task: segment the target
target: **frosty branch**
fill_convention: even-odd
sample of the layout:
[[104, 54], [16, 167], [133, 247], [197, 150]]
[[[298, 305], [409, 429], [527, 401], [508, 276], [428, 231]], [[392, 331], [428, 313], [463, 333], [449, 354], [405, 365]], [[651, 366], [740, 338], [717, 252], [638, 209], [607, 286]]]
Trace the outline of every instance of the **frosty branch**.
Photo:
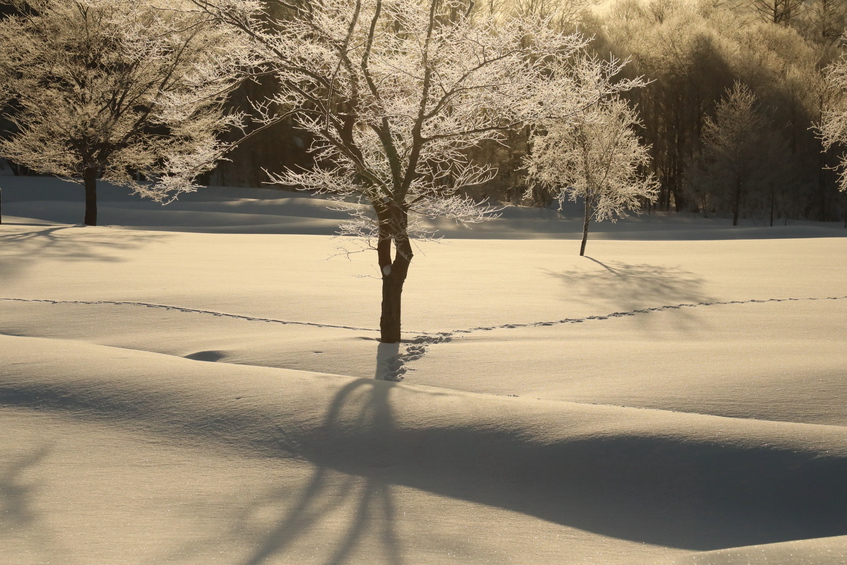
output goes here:
[[381, 341], [400, 341], [401, 295], [413, 254], [410, 238], [416, 235], [416, 217], [446, 218], [462, 222], [480, 222], [493, 208], [463, 196], [463, 189], [490, 181], [496, 169], [471, 161], [469, 150], [487, 141], [502, 142], [510, 129], [555, 116], [564, 119], [609, 94], [641, 84], [637, 81], [615, 83], [612, 78], [621, 65], [605, 64], [581, 55], [587, 43], [582, 37], [555, 32], [542, 19], [527, 17], [504, 20], [472, 13], [470, 4], [461, 0], [318, 0], [302, 4], [271, 2], [267, 8], [253, 2], [199, 0], [194, 3], [206, 13], [250, 36], [263, 68], [274, 74], [279, 87], [273, 95], [254, 103], [256, 124], [269, 124], [286, 113], [293, 115], [297, 126], [310, 135], [316, 166], [307, 170], [286, 170], [270, 174], [270, 181], [365, 204], [372, 214], [360, 214], [343, 230], [374, 240], [383, 283]]
[[612, 97], [581, 112], [568, 121], [551, 121], [538, 130], [533, 140], [534, 146], [526, 161], [531, 180], [552, 189], [561, 206], [564, 201], [582, 199], [584, 204], [583, 235], [579, 255], [584, 255], [591, 220], [615, 219], [626, 215], [626, 211], [640, 207], [642, 201], [656, 199], [657, 183], [652, 176], [644, 173], [649, 161], [648, 147], [641, 144], [634, 129], [638, 124], [637, 114], [626, 102], [616, 97]]
[[8, 115], [18, 131], [0, 144], [0, 155], [36, 171], [69, 178], [84, 184], [86, 199], [85, 225], [97, 224], [96, 182], [98, 177], [159, 201], [168, 201], [181, 192], [195, 189], [194, 177], [212, 168], [227, 148], [216, 136], [224, 129], [239, 125], [240, 116], [223, 112], [223, 100], [242, 77], [242, 68], [250, 63], [248, 44], [239, 40], [232, 30], [215, 27], [208, 16], [180, 9], [178, 1], [165, 5], [107, 0], [28, 0], [18, 16], [7, 17], [0, 24], [0, 50], [13, 55], [2, 58], [2, 74], [14, 102], [14, 112]]

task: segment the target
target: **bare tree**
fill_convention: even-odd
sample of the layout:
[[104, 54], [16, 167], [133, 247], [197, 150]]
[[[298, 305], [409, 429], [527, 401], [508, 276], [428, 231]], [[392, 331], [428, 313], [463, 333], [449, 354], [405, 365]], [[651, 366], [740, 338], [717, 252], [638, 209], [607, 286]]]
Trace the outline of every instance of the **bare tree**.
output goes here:
[[773, 189], [773, 183], [777, 180], [774, 175], [780, 168], [776, 163], [775, 154], [786, 154], [782, 137], [759, 107], [756, 95], [743, 83], [736, 81], [733, 87], [727, 90], [725, 97], [718, 103], [714, 118], [707, 117], [704, 124], [703, 137], [704, 150], [702, 167], [706, 176], [714, 186], [715, 193], [728, 203], [733, 217], [733, 225], [737, 225], [744, 202], [753, 196], [757, 190]]
[[635, 111], [624, 100], [615, 97], [582, 111], [568, 120], [550, 123], [533, 141], [532, 151], [526, 160], [530, 178], [541, 185], [554, 189], [561, 206], [566, 200], [584, 199], [583, 235], [579, 255], [584, 256], [591, 220], [615, 219], [625, 216], [627, 211], [640, 208], [645, 201], [655, 200], [658, 185], [653, 176], [645, 173], [649, 160], [649, 148], [641, 144], [635, 131], [639, 122]]
[[[223, 129], [237, 122], [237, 116], [225, 116], [221, 104], [226, 92], [235, 84], [239, 62], [247, 52], [238, 48], [244, 44], [233, 40], [233, 31], [213, 27], [208, 18], [198, 18], [198, 14], [124, 0], [32, 0], [23, 4], [20, 14], [0, 21], [0, 52], [6, 52], [0, 63], [15, 109], [7, 115], [19, 130], [0, 144], [0, 155], [39, 172], [67, 177], [85, 185], [85, 225], [97, 225], [96, 179], [101, 178], [163, 202], [180, 192], [194, 189], [193, 176], [212, 168], [225, 147], [215, 137]], [[138, 182], [141, 177], [153, 182]]]
[[825, 71], [825, 82], [828, 96], [822, 100], [824, 108], [821, 114], [821, 122], [816, 127], [822, 141], [824, 151], [837, 148], [842, 150], [838, 158], [838, 164], [834, 167], [838, 174], [838, 187], [843, 192], [847, 192], [847, 154], [843, 150], [847, 143], [847, 59], [843, 56], [831, 64]]
[[590, 0], [512, 0], [502, 5], [501, 10], [519, 17], [534, 17], [547, 20], [555, 29], [566, 30], [575, 28], [579, 22], [580, 15], [590, 6]]
[[394, 343], [401, 341], [401, 295], [413, 255], [410, 237], [422, 234], [415, 218], [449, 218], [462, 222], [481, 222], [492, 209], [461, 195], [462, 189], [487, 182], [496, 172], [493, 167], [472, 162], [468, 150], [490, 140], [499, 141], [513, 128], [554, 114], [571, 115], [611, 92], [634, 86], [638, 81], [613, 83], [611, 79], [621, 67], [617, 62], [604, 63], [576, 56], [586, 46], [583, 38], [554, 31], [543, 21], [532, 18], [499, 19], [483, 14], [471, 15], [471, 3], [453, 0], [316, 0], [305, 4], [270, 2], [267, 10], [257, 3], [195, 0], [196, 4], [226, 23], [250, 35], [281, 88], [274, 97], [255, 101], [257, 125], [264, 127], [291, 116], [313, 141], [314, 169], [288, 170], [271, 175], [271, 181], [366, 204], [365, 210], [341, 231], [369, 238], [377, 253], [382, 280], [381, 342]]
[[811, 0], [807, 10], [805, 25], [807, 34], [812, 40], [825, 45], [832, 45], [837, 43], [847, 26], [847, 4], [841, 0]]
[[790, 25], [796, 22], [799, 17], [806, 8], [806, 3], [802, 0], [753, 0], [752, 3], [754, 9], [766, 22], [784, 25]]

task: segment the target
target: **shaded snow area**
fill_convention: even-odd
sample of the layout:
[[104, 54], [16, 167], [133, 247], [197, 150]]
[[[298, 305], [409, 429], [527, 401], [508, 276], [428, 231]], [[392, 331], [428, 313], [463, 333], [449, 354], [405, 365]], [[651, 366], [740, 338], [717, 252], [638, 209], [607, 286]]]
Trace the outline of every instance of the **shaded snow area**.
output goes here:
[[449, 225], [445, 241], [418, 244], [404, 293], [404, 343], [378, 344], [380, 284], [374, 251], [339, 255], [339, 247], [358, 248], [331, 234], [344, 214], [307, 195], [256, 189], [207, 189], [164, 207], [103, 187], [99, 227], [82, 227], [82, 188], [51, 179], [2, 177], [3, 222], [0, 226], [0, 558], [3, 564], [487, 564], [844, 564], [847, 552], [847, 231], [837, 225], [792, 222], [774, 228], [687, 216], [643, 216], [594, 228], [584, 257], [578, 257], [581, 220], [565, 211], [508, 208], [500, 218], [470, 231]]

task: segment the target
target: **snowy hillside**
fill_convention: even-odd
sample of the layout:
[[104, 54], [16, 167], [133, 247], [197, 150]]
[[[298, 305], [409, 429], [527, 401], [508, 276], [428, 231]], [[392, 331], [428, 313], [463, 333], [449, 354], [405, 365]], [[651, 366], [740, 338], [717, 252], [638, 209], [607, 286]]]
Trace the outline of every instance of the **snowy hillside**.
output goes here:
[[54, 179], [3, 177], [0, 235], [0, 539], [4, 563], [129, 564], [389, 563], [567, 563], [626, 564], [845, 563], [847, 554], [847, 230], [836, 224], [731, 227], [726, 219], [648, 216], [593, 227], [585, 258], [578, 255], [581, 220], [567, 211], [509, 208], [500, 218], [471, 230], [445, 225], [446, 240], [418, 245], [404, 293], [404, 343], [394, 346], [377, 343], [380, 283], [373, 252], [338, 254], [343, 241], [330, 235], [344, 214], [302, 194], [250, 189], [207, 189], [164, 207], [102, 188], [99, 227], [82, 227], [82, 189]]

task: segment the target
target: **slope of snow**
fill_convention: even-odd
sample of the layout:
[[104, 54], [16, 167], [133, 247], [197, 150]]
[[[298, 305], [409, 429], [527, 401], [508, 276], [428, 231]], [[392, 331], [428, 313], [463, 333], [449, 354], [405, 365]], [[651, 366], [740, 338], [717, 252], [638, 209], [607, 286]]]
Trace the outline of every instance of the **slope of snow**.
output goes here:
[[[585, 257], [577, 257], [578, 221], [549, 210], [506, 209], [502, 218], [472, 231], [450, 228], [450, 241], [419, 245], [404, 295], [404, 344], [389, 346], [376, 342], [380, 285], [371, 252], [337, 256], [340, 240], [329, 235], [343, 214], [302, 195], [267, 190], [210, 189], [161, 208], [104, 187], [100, 228], [75, 226], [82, 214], [78, 188], [55, 180], [4, 177], [0, 253], [0, 469], [0, 516], [4, 563], [27, 563], [843, 563], [847, 558], [847, 354], [843, 345], [847, 319], [847, 232], [831, 224], [732, 228], [722, 221], [680, 217], [637, 218], [598, 228]], [[405, 377], [401, 384], [373, 379], [388, 372]]]

